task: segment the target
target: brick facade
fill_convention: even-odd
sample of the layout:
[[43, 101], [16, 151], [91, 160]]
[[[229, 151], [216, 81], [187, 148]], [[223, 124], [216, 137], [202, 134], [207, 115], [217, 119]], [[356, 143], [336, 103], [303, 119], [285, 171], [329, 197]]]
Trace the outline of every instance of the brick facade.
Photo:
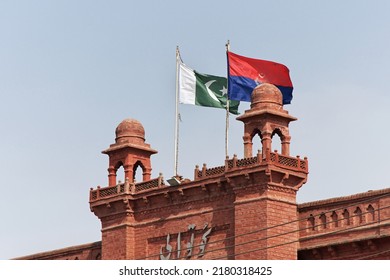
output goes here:
[[299, 256], [303, 259], [390, 259], [390, 189], [384, 189], [348, 196], [301, 204], [298, 208], [300, 220], [300, 241]]
[[[297, 219], [296, 192], [305, 183], [308, 172], [308, 160], [289, 156], [290, 137], [288, 128], [289, 122], [296, 120], [283, 109], [281, 93], [274, 85], [264, 84], [254, 89], [251, 108], [238, 118], [244, 125], [244, 159], [226, 159], [224, 166], [208, 169], [206, 165], [200, 170], [196, 168], [194, 181], [178, 179], [178, 183], [173, 186], [164, 183], [161, 177], [135, 184], [132, 178], [127, 178], [125, 183], [112, 183], [120, 158], [131, 158], [125, 161], [129, 166], [126, 175], [137, 160], [142, 159], [150, 167], [151, 148], [145, 142], [144, 131], [140, 123], [134, 120], [126, 120], [120, 124], [116, 130], [116, 141], [105, 153], [109, 155], [109, 187], [91, 191], [90, 208], [102, 222], [102, 259], [217, 259], [297, 259], [297, 232], [298, 222], [287, 223]], [[281, 155], [277, 151], [271, 152], [272, 138], [275, 134], [282, 139]], [[256, 136], [260, 136], [262, 144], [262, 151], [253, 156], [252, 139]], [[287, 243], [282, 246], [273, 246], [280, 243]], [[291, 232], [284, 235], [279, 233]]]
[[[277, 259], [390, 259], [390, 189], [296, 205], [296, 194], [306, 181], [308, 173], [308, 159], [289, 156], [290, 146], [289, 122], [297, 120], [283, 109], [281, 93], [274, 85], [262, 84], [253, 91], [251, 108], [237, 118], [244, 123], [244, 159], [226, 158], [224, 164], [218, 167], [208, 168], [205, 163], [201, 168], [196, 165], [193, 181], [177, 176], [165, 182], [162, 174], [151, 180], [151, 156], [156, 153], [145, 141], [145, 131], [140, 122], [132, 119], [125, 120], [117, 126], [115, 143], [102, 153], [109, 155], [108, 186], [90, 190], [90, 209], [101, 220], [102, 241], [29, 256], [20, 259], [170, 259]], [[273, 136], [281, 139], [280, 153], [271, 149]], [[115, 174], [120, 167], [124, 168], [125, 182], [118, 181]], [[252, 151], [253, 139], [260, 139], [262, 150]], [[135, 174], [139, 166], [142, 170], [143, 182], [135, 182]]]

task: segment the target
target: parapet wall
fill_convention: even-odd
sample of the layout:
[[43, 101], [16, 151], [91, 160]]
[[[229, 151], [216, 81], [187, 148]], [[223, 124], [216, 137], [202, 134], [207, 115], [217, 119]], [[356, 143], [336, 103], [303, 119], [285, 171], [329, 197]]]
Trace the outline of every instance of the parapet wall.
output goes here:
[[16, 260], [101, 260], [101, 241], [97, 242], [80, 245], [49, 251], [21, 257], [14, 259]]
[[[225, 165], [216, 167], [208, 168], [206, 164], [204, 164], [201, 170], [197, 165], [194, 172], [194, 181], [186, 180], [181, 181], [181, 187], [185, 187], [188, 185], [193, 185], [205, 179], [209, 179], [223, 176], [227, 172], [241, 171], [242, 170], [249, 167], [255, 167], [264, 164], [269, 164], [295, 171], [308, 173], [308, 165], [307, 158], [301, 159], [299, 156], [295, 157], [284, 156], [279, 154], [275, 151], [267, 154], [263, 159], [260, 153], [257, 156], [249, 158], [238, 159], [236, 155], [231, 159], [225, 159]], [[166, 188], [173, 188], [165, 183], [161, 173], [159, 177], [146, 181], [138, 183], [130, 183], [127, 181], [123, 183], [117, 184], [119, 185], [102, 188], [99, 186], [95, 189], [90, 189], [90, 202], [96, 201], [102, 198], [107, 198], [121, 194], [132, 194], [147, 193], [152, 190], [160, 190]]]

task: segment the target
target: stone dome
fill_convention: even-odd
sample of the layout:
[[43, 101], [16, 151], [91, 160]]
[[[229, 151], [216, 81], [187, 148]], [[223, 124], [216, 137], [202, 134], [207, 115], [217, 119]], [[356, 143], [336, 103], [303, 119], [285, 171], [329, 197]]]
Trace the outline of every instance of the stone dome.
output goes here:
[[283, 97], [281, 91], [275, 86], [271, 84], [265, 83], [263, 83], [255, 88], [252, 93], [251, 97], [252, 101], [251, 104], [251, 108], [265, 107], [272, 107], [280, 109], [283, 105]]
[[116, 134], [116, 138], [115, 140], [118, 144], [127, 142], [134, 143], [139, 143], [141, 144], [145, 142], [145, 132], [144, 128], [141, 123], [137, 120], [133, 119], [125, 119], [118, 125], [115, 132]]

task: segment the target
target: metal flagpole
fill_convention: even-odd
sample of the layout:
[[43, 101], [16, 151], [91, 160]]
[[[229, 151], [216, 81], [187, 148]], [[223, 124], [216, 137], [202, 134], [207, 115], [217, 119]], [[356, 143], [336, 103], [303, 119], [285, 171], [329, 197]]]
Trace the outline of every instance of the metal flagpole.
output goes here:
[[[228, 146], [229, 128], [229, 112], [230, 108], [228, 107], [230, 106], [229, 97], [227, 93], [226, 115], [226, 119], [225, 136], [225, 155], [226, 159], [229, 155], [228, 154]], [[230, 42], [228, 39], [226, 46], [226, 52], [229, 52], [230, 50]], [[227, 74], [227, 91], [228, 89], [228, 78], [229, 78]], [[229, 69], [228, 70], [229, 72]]]
[[229, 130], [229, 99], [227, 99], [226, 112], [226, 119], [225, 136], [225, 156], [228, 157], [228, 138], [229, 134], [228, 136]]
[[179, 92], [179, 61], [180, 57], [179, 48], [177, 45], [176, 52], [176, 84], [175, 91], [176, 89], [175, 104], [175, 132], [174, 151], [175, 155], [174, 156], [174, 176], [178, 176], [178, 154], [179, 134], [179, 110], [178, 106]]

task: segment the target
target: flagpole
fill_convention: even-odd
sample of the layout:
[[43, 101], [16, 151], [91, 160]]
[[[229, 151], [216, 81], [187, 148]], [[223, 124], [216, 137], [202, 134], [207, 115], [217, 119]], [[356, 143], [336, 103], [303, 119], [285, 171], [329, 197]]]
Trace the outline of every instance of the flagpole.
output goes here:
[[179, 63], [180, 55], [179, 48], [177, 45], [176, 50], [176, 84], [175, 89], [176, 93], [175, 100], [175, 131], [174, 152], [174, 176], [178, 176], [178, 159], [179, 129], [179, 110], [178, 106], [179, 88], [178, 89], [179, 83]]
[[226, 114], [226, 119], [225, 136], [225, 157], [228, 157], [228, 144], [229, 128], [229, 99], [227, 99]]
[[[226, 119], [225, 136], [225, 156], [226, 158], [229, 156], [228, 153], [228, 147], [229, 129], [229, 116], [230, 104], [229, 97], [227, 94], [226, 112]], [[226, 52], [229, 52], [230, 50], [230, 42], [228, 39], [226, 46]], [[229, 81], [228, 80], [229, 76], [227, 74], [227, 89], [229, 88], [229, 84], [228, 86]], [[229, 69], [228, 70], [229, 72]]]

